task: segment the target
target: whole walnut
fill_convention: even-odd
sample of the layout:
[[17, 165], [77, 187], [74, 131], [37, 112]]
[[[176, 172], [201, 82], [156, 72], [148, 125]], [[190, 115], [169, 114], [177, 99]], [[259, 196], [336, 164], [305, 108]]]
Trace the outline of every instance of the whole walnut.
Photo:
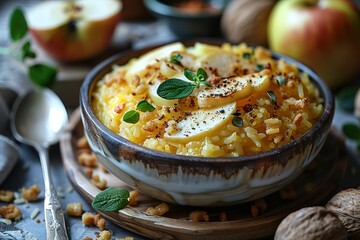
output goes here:
[[227, 40], [233, 43], [237, 43], [244, 42], [250, 45], [256, 45], [267, 46], [267, 26], [269, 16], [272, 9], [276, 2], [276, 0], [233, 0], [228, 4], [223, 13], [221, 20], [221, 28], [224, 35]]
[[303, 208], [290, 214], [285, 218], [282, 221], [278, 227], [275, 234], [275, 240], [338, 240], [347, 239], [347, 233], [345, 228], [335, 214], [323, 207], [317, 206], [315, 207], [311, 207]]
[[348, 236], [352, 239], [360, 239], [360, 189], [349, 188], [338, 193], [326, 204], [326, 208], [336, 214], [337, 216], [348, 231]]

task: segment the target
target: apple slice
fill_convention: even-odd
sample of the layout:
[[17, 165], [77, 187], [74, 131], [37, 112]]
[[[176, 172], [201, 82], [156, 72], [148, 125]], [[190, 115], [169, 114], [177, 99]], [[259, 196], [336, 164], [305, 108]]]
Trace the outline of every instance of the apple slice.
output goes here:
[[149, 65], [156, 63], [156, 59], [157, 60], [165, 58], [169, 58], [170, 60], [171, 53], [177, 51], [185, 51], [185, 47], [182, 43], [176, 42], [174, 43], [157, 48], [145, 54], [141, 57], [133, 62], [129, 68], [125, 78], [127, 78], [136, 74], [137, 74], [143, 70]]
[[201, 64], [203, 68], [207, 70], [208, 74], [214, 74], [221, 77], [228, 77], [232, 75], [234, 75], [234, 70], [233, 65], [236, 61], [236, 55], [232, 53], [228, 52], [212, 52], [214, 53], [209, 54], [202, 58], [201, 59]]
[[30, 32], [34, 38], [46, 52], [56, 59], [64, 61], [71, 61], [80, 60], [91, 57], [103, 51], [109, 44], [114, 30], [120, 19], [120, 12], [122, 8], [121, 2], [116, 0], [89, 1], [83, 0], [75, 1], [47, 1], [37, 4], [27, 12], [26, 16]]
[[198, 93], [197, 98], [197, 103], [200, 108], [206, 108], [215, 107], [223, 105], [242, 99], [249, 97], [253, 92], [259, 92], [266, 91], [270, 86], [270, 79], [269, 75], [263, 75], [259, 73], [250, 74], [240, 77], [234, 77], [225, 79], [221, 82], [212, 86], [211, 88], [204, 88]]
[[173, 106], [179, 101], [176, 99], [172, 100], [168, 100], [160, 97], [157, 93], [157, 89], [161, 82], [159, 80], [155, 80], [152, 85], [149, 85], [148, 89], [148, 93], [150, 98], [154, 103], [156, 105], [161, 107], [162, 106]]
[[[154, 79], [150, 82], [153, 84], [149, 84], [148, 91], [149, 96], [152, 101], [158, 106], [174, 106], [174, 104], [178, 103], [178, 100], [176, 99], [172, 100], [168, 100], [160, 97], [157, 93], [157, 89], [159, 85], [160, 85], [162, 81], [158, 79]], [[186, 78], [183, 72], [182, 72], [172, 77], [185, 81], [190, 82], [190, 80]]]
[[221, 107], [210, 109], [201, 109], [197, 111], [192, 112], [191, 115], [186, 117], [176, 124], [175, 128], [179, 130], [175, 134], [164, 133], [164, 138], [170, 141], [177, 142], [187, 142], [197, 140], [207, 136], [221, 127], [228, 122], [236, 108], [236, 101], [227, 105]]

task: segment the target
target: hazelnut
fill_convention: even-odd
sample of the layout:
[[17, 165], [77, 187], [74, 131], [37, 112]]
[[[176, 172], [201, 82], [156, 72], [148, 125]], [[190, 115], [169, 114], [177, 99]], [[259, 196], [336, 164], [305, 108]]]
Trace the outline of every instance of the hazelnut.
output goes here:
[[290, 240], [294, 239], [299, 240], [326, 240], [330, 239], [334, 240], [347, 239], [347, 233], [345, 228], [335, 214], [323, 207], [318, 206], [316, 207], [311, 207], [303, 208], [290, 214], [285, 218], [282, 221], [278, 227], [275, 234], [275, 240]]
[[332, 212], [337, 215], [337, 216], [348, 231], [348, 236], [352, 239], [360, 239], [360, 189], [355, 189], [351, 188], [342, 191], [336, 194], [326, 205], [327, 210]]

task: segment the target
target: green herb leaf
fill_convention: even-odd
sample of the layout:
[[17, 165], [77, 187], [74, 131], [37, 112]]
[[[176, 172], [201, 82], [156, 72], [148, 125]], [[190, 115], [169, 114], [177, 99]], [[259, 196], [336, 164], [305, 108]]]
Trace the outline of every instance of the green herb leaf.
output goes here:
[[202, 68], [198, 68], [196, 75], [199, 81], [202, 82], [206, 81], [207, 79], [207, 75], [206, 71]]
[[342, 126], [342, 130], [346, 137], [352, 139], [352, 140], [356, 140], [360, 141], [360, 127], [358, 125], [351, 123], [347, 123]]
[[200, 86], [212, 87], [212, 86], [209, 82], [205, 81], [201, 81], [203, 82], [200, 82]]
[[24, 59], [28, 57], [31, 58], [35, 58], [36, 56], [36, 55], [31, 49], [31, 45], [30, 41], [26, 41], [22, 47], [22, 59]]
[[260, 64], [257, 64], [256, 66], [256, 70], [259, 71], [263, 70], [264, 69], [264, 65]]
[[232, 120], [232, 124], [237, 127], [242, 127], [243, 125], [243, 120], [242, 118], [238, 116], [234, 116]]
[[22, 39], [26, 34], [28, 32], [28, 28], [24, 14], [21, 8], [20, 7], [16, 7], [11, 14], [10, 19], [9, 26], [10, 32], [10, 36], [13, 42], [14, 41], [18, 41]]
[[180, 60], [184, 57], [180, 54], [176, 54], [176, 55], [171, 56], [170, 61], [171, 62], [178, 65], [182, 65], [181, 64]]
[[267, 91], [267, 95], [268, 95], [272, 104], [276, 105], [277, 104], [277, 100], [276, 96], [273, 91]]
[[251, 53], [243, 53], [243, 58], [246, 59], [250, 59], [251, 57]]
[[336, 96], [337, 103], [340, 108], [348, 112], [353, 112], [355, 107], [354, 103], [355, 97], [359, 88], [358, 86], [350, 86], [342, 89]]
[[285, 83], [285, 78], [282, 76], [276, 76], [275, 78], [279, 86], [280, 85], [284, 85]]
[[138, 122], [140, 116], [138, 112], [134, 110], [131, 110], [127, 112], [123, 115], [123, 119], [125, 122], [134, 124]]
[[192, 81], [197, 81], [197, 77], [196, 74], [188, 69], [185, 69], [184, 72], [185, 77]]
[[157, 93], [161, 98], [168, 99], [168, 100], [175, 99], [179, 99], [184, 98], [188, 96], [192, 93], [195, 88], [195, 86], [193, 83], [184, 81], [180, 79], [172, 78], [163, 82], [158, 86]]
[[94, 199], [92, 203], [92, 207], [97, 210], [102, 211], [108, 212], [117, 211], [126, 207], [129, 203], [130, 195], [128, 190], [119, 188], [111, 187], [97, 194]]
[[155, 107], [153, 106], [148, 102], [144, 99], [145, 100], [141, 100], [137, 105], [137, 108], [136, 109], [141, 111], [142, 112], [153, 112], [155, 109]]
[[48, 87], [52, 85], [56, 79], [57, 71], [56, 69], [50, 66], [42, 64], [36, 64], [29, 66], [28, 72], [29, 70], [29, 75], [32, 81], [37, 84], [41, 86]]

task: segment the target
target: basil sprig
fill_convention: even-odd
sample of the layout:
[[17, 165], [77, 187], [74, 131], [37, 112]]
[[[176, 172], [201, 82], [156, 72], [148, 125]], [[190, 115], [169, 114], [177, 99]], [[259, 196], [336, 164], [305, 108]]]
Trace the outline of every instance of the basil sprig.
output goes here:
[[130, 198], [130, 194], [128, 190], [120, 188], [111, 187], [97, 194], [94, 199], [92, 203], [92, 207], [96, 210], [107, 212], [117, 211], [126, 207], [129, 203]]
[[207, 74], [205, 70], [201, 68], [199, 68], [196, 73], [193, 72], [188, 69], [185, 69], [184, 72], [185, 77], [191, 81], [186, 81], [176, 78], [171, 78], [163, 82], [158, 86], [157, 93], [160, 97], [168, 100], [179, 99], [184, 98], [188, 96], [193, 92], [195, 88], [200, 88], [200, 86], [204, 86], [211, 87], [210, 83], [206, 81], [207, 79]]

